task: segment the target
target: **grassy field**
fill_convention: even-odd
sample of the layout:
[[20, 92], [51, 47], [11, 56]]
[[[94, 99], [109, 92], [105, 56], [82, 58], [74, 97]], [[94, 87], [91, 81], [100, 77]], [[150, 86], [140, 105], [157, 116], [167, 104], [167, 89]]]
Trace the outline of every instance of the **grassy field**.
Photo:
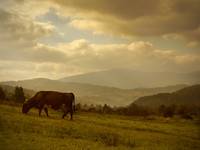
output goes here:
[[17, 107], [5, 105], [0, 105], [0, 149], [4, 150], [6, 149], [23, 150], [42, 150], [46, 149], [59, 150], [61, 149], [66, 150], [70, 149], [79, 150], [96, 150], [100, 149], [127, 150], [131, 149], [140, 150], [191, 150], [200, 150], [200, 134], [199, 130], [200, 124], [196, 121], [190, 121], [178, 119], [165, 119], [163, 118], [147, 119], [135, 117], [130, 117], [111, 115], [104, 115], [89, 113], [76, 113], [73, 121], [61, 119], [61, 113], [52, 111], [50, 111], [50, 118], [47, 118], [43, 112], [43, 117], [39, 117], [37, 111], [33, 110], [27, 115], [22, 115], [20, 107]]

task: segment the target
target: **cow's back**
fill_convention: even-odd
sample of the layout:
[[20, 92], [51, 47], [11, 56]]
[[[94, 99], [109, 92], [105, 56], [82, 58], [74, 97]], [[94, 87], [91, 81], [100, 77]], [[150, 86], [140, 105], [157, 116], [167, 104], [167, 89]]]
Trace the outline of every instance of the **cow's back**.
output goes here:
[[58, 109], [62, 104], [69, 105], [73, 102], [72, 101], [71, 98], [68, 98], [72, 95], [69, 93], [64, 93], [53, 91], [41, 91], [37, 93], [34, 97], [35, 100], [39, 102], [39, 105], [48, 105], [55, 109]]

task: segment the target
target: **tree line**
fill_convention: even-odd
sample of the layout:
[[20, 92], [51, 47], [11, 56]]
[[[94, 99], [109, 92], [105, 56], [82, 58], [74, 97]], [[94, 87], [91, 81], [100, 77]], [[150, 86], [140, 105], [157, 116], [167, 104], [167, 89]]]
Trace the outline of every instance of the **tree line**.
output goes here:
[[116, 107], [110, 106], [106, 104], [102, 105], [92, 105], [94, 104], [89, 105], [85, 104], [83, 105], [79, 103], [76, 106], [76, 110], [79, 111], [87, 112], [91, 112], [103, 114], [113, 114], [131, 116], [140, 116], [144, 117], [155, 116], [161, 116], [171, 118], [175, 116], [178, 116], [185, 119], [189, 119], [191, 120], [194, 118], [200, 118], [200, 106], [188, 105], [174, 105], [176, 104], [165, 106], [166, 105], [161, 105], [158, 107], [153, 108], [141, 106], [134, 104], [134, 103], [130, 105], [122, 107]]
[[25, 100], [26, 99], [25, 96], [23, 88], [19, 86], [16, 86], [14, 90], [14, 93], [10, 93], [5, 90], [1, 87], [0, 88], [0, 100], [5, 101], [13, 101], [19, 103], [23, 103]]

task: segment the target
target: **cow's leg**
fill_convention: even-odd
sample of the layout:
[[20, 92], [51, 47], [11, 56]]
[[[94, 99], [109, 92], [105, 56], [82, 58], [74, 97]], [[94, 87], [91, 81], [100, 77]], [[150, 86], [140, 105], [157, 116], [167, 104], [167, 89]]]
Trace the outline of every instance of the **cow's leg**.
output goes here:
[[46, 106], [44, 109], [47, 116], [48, 117], [49, 117], [48, 112], [48, 108]]
[[70, 112], [70, 120], [73, 120], [73, 109], [71, 109]]
[[41, 116], [42, 108], [39, 108], [39, 116]]
[[65, 111], [62, 117], [64, 120], [64, 118], [67, 114]]
[[65, 105], [62, 105], [62, 109], [64, 113], [62, 117], [64, 120], [64, 118], [67, 114], [68, 113], [67, 108]]
[[44, 104], [40, 104], [38, 108], [39, 110], [39, 116], [41, 116], [42, 109], [44, 108]]

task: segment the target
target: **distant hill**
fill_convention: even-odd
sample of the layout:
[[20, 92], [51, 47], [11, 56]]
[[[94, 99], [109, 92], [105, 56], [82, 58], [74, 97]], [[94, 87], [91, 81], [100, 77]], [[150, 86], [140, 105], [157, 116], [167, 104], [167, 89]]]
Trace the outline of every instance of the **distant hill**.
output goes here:
[[199, 105], [200, 107], [200, 84], [197, 85], [193, 85], [193, 86], [186, 87], [175, 92], [169, 93], [161, 93], [149, 96], [146, 96], [138, 98], [134, 103], [138, 105], [153, 107], [157, 107], [164, 104], [165, 106], [173, 104], [180, 105]]
[[189, 85], [200, 83], [200, 71], [198, 71], [190, 73], [183, 73], [163, 72], [147, 72], [137, 71], [129, 69], [111, 69], [113, 70], [109, 70], [97, 72], [88, 73], [79, 75], [72, 76], [60, 79], [60, 81], [71, 82], [85, 83], [98, 85], [114, 87], [126, 89], [139, 88], [145, 87], [146, 88], [151, 88], [161, 86], [166, 86], [180, 84], [191, 84]]
[[179, 85], [164, 87], [153, 88], [147, 89], [149, 88], [135, 89], [123, 89], [111, 87], [101, 86], [88, 84], [67, 82], [69, 83], [60, 81], [47, 79], [43, 78], [37, 78], [35, 79], [25, 80], [19, 81], [15, 81], [1, 82], [0, 84], [8, 85], [13, 86], [21, 86], [25, 88], [35, 90], [33, 91], [47, 90], [51, 90], [65, 92], [74, 92], [76, 96], [77, 102], [85, 103], [90, 104], [106, 104], [118, 106], [122, 106], [130, 104], [132, 101], [142, 96], [155, 94], [161, 92], [172, 92], [182, 88], [186, 86], [187, 85]]

